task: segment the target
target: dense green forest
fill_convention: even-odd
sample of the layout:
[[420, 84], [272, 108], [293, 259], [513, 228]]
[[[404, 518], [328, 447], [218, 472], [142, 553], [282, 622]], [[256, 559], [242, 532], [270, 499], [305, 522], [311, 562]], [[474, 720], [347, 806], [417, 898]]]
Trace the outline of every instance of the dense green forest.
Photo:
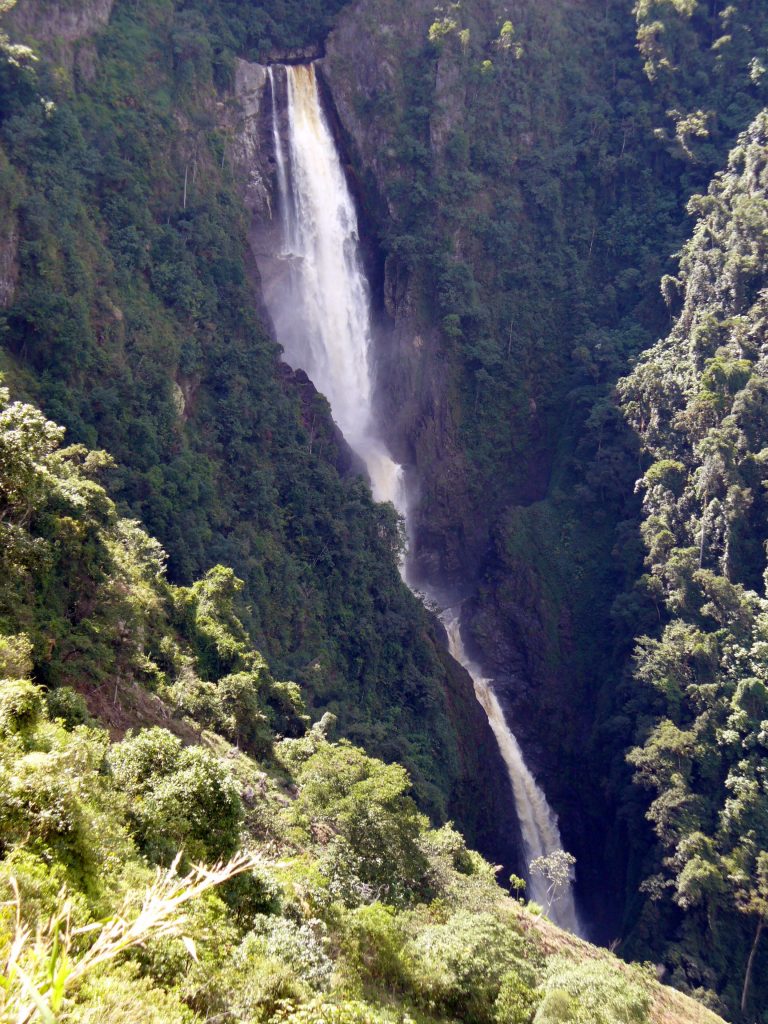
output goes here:
[[[768, 230], [768, 114], [757, 117], [730, 156], [727, 171], [717, 176], [706, 196], [698, 196], [689, 204], [699, 223], [681, 255], [679, 276], [664, 281], [669, 301], [682, 306], [671, 334], [647, 353], [619, 387], [626, 412], [652, 461], [641, 480], [647, 571], [637, 584], [656, 604], [664, 627], [638, 642], [634, 673], [641, 692], [634, 702], [643, 742], [628, 757], [653, 798], [648, 812], [658, 839], [657, 861], [643, 888], [650, 898], [641, 926], [645, 942], [658, 928], [658, 918], [675, 905], [686, 913], [660, 932], [674, 938], [673, 957], [688, 960], [681, 972], [697, 972], [707, 987], [719, 989], [748, 1017], [766, 983], [749, 975], [761, 963], [759, 945], [768, 909], [768, 809], [765, 756], [768, 716], [765, 577], [765, 469], [768, 384], [765, 373], [766, 269]], [[735, 973], [734, 962], [749, 965]]]
[[[0, 0], [0, 365], [7, 387], [0, 412], [0, 676], [0, 846], [8, 1015], [29, 998], [28, 975], [53, 1002], [55, 955], [65, 976], [89, 950], [97, 921], [127, 916], [180, 849], [179, 873], [154, 883], [169, 898], [193, 863], [256, 855], [258, 864], [189, 903], [188, 920], [61, 991], [60, 1020], [95, 1020], [144, 1020], [541, 1021], [709, 1020], [683, 1001], [664, 1007], [647, 969], [626, 971], [556, 934], [497, 888], [492, 871], [445, 822], [453, 817], [472, 846], [514, 862], [496, 831], [505, 782], [467, 681], [444, 652], [439, 629], [399, 579], [402, 528], [391, 507], [377, 505], [313, 384], [281, 363], [263, 314], [233, 140], [238, 131], [237, 63], [319, 53], [326, 98], [359, 205], [382, 350], [380, 390], [394, 452], [419, 476], [415, 554], [467, 592], [468, 637], [490, 674], [577, 860], [577, 893], [591, 933], [731, 1021], [768, 1021], [768, 884], [766, 516], [768, 376], [764, 364], [768, 180], [768, 11], [761, 0], [608, 2], [292, 0]], [[35, 939], [35, 920], [56, 922]]]
[[[381, 236], [390, 289], [410, 290], [408, 314], [428, 338], [429, 324], [439, 325], [438, 351], [449, 405], [448, 456], [435, 460], [431, 433], [405, 422], [400, 425], [426, 479], [423, 519], [457, 539], [452, 550], [422, 529], [447, 571], [477, 576], [471, 621], [474, 644], [507, 700], [516, 727], [545, 778], [595, 922], [606, 939], [622, 932], [629, 956], [654, 955], [683, 988], [718, 993], [737, 1017], [752, 943], [762, 927], [756, 888], [743, 898], [736, 878], [730, 880], [732, 916], [719, 924], [650, 880], [680, 834], [666, 833], [666, 848], [656, 852], [645, 816], [661, 813], [652, 796], [671, 801], [672, 782], [636, 770], [626, 752], [645, 740], [660, 710], [634, 666], [635, 637], [649, 650], [668, 621], [654, 548], [644, 573], [649, 526], [636, 483], [654, 452], [646, 435], [659, 410], [638, 421], [616, 391], [617, 381], [680, 313], [676, 258], [702, 201], [689, 198], [704, 191], [742, 132], [766, 103], [767, 21], [763, 4], [704, 5], [679, 3], [574, 5], [413, 5], [407, 18], [395, 3], [377, 5], [382, 37], [358, 44], [358, 64], [343, 63], [352, 43], [330, 44], [328, 72], [343, 121], [348, 122], [374, 218], [379, 191], [389, 200]], [[753, 493], [732, 511], [737, 581], [762, 595], [766, 539], [761, 484], [752, 480]], [[701, 787], [712, 786], [706, 833], [713, 833], [736, 780], [722, 766]], [[669, 413], [667, 447], [687, 450], [691, 474], [699, 471], [698, 435], [680, 437], [680, 422]], [[683, 362], [679, 347], [691, 328], [684, 316], [668, 343], [670, 376]], [[759, 234], [766, 184], [754, 180], [747, 200]], [[761, 1011], [765, 981], [752, 981], [744, 1019]], [[374, 5], [361, 3], [349, 17], [360, 38]], [[650, 407], [660, 369], [654, 361], [642, 378]], [[368, 66], [377, 59], [396, 70], [373, 80]], [[758, 940], [753, 969], [766, 970], [766, 951]], [[767, 840], [758, 834], [748, 876]], [[756, 275], [765, 254], [749, 252], [753, 264]], [[757, 812], [766, 807], [758, 782]]]
[[[246, 586], [242, 614], [259, 646], [266, 650], [276, 670], [307, 685], [309, 700], [337, 714], [344, 732], [379, 754], [408, 764], [424, 806], [438, 818], [453, 810], [467, 779], [444, 695], [450, 684], [433, 628], [399, 579], [394, 556], [401, 542], [392, 510], [373, 504], [368, 489], [349, 467], [349, 453], [334, 433], [323, 398], [278, 364], [278, 350], [256, 318], [245, 243], [246, 221], [224, 152], [226, 137], [216, 122], [214, 79], [231, 69], [232, 53], [221, 43], [219, 64], [198, 12], [154, 2], [118, 5], [89, 56], [93, 71], [43, 61], [9, 60], [0, 69], [0, 133], [4, 231], [18, 236], [18, 288], [2, 314], [5, 371], [18, 394], [32, 397], [68, 431], [68, 442], [104, 447], [113, 459], [106, 475], [121, 505], [156, 535], [169, 553], [169, 573], [174, 582], [187, 583], [218, 560], [235, 566]], [[238, 34], [242, 29], [222, 5], [221, 18]]]
[[[63, 430], [0, 390], [0, 492], [3, 500], [0, 665], [0, 1020], [183, 1024], [207, 1021], [300, 1024], [433, 1024], [459, 1019], [480, 1024], [573, 1021], [609, 1024], [674, 1020], [714, 1024], [719, 1019], [657, 983], [652, 968], [632, 967], [549, 926], [538, 907], [525, 908], [497, 885], [496, 873], [449, 824], [432, 830], [410, 794], [410, 780], [402, 766], [380, 762], [346, 741], [332, 742], [333, 716], [327, 714], [310, 729], [298, 686], [276, 681], [235, 613], [233, 602], [241, 583], [231, 570], [218, 565], [188, 588], [168, 583], [164, 551], [135, 521], [122, 518], [96, 476], [109, 464], [105, 454], [62, 444]], [[42, 646], [59, 650], [57, 678], [39, 686], [29, 679]]]

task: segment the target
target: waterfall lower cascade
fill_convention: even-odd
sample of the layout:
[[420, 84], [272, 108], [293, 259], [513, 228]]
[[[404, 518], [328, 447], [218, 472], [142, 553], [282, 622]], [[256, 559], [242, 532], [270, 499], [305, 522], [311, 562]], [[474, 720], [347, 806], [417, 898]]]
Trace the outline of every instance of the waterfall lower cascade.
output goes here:
[[[373, 412], [372, 340], [369, 291], [360, 258], [356, 211], [320, 100], [314, 64], [268, 67], [272, 107], [272, 131], [276, 163], [282, 250], [277, 258], [285, 263], [282, 288], [265, 292], [265, 299], [288, 364], [304, 370], [330, 403], [333, 416], [349, 445], [367, 465], [375, 500], [392, 502], [400, 513], [408, 517], [403, 470], [390, 455], [378, 433]], [[448, 633], [450, 654], [471, 674], [477, 698], [487, 715], [509, 773], [522, 834], [526, 863], [563, 848], [555, 816], [529, 770], [489, 681], [467, 655], [461, 638], [459, 613], [449, 607], [439, 615]], [[550, 917], [562, 927], [579, 932], [571, 885], [549, 909]], [[547, 907], [547, 881], [536, 872], [528, 878], [529, 897]], [[285, 76], [287, 119], [281, 119], [277, 97], [278, 75]]]

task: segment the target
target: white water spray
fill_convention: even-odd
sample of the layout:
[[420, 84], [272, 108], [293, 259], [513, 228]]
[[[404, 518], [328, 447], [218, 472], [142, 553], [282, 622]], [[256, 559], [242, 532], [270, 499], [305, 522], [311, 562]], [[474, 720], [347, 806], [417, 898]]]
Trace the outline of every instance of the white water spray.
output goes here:
[[[402, 467], [393, 460], [378, 433], [373, 416], [370, 301], [359, 253], [356, 211], [319, 98], [314, 65], [286, 66], [288, 140], [282, 138], [276, 93], [276, 76], [270, 66], [273, 141], [275, 150], [283, 245], [279, 258], [286, 266], [280, 287], [265, 289], [265, 298], [288, 363], [305, 370], [319, 391], [328, 398], [334, 418], [352, 449], [365, 461], [376, 500], [392, 502], [401, 514], [408, 515]], [[478, 701], [484, 707], [509, 774], [522, 834], [526, 863], [562, 848], [556, 817], [527, 767], [489, 681], [467, 655], [460, 634], [460, 615], [450, 608], [439, 614], [448, 634], [451, 655], [470, 673]], [[552, 920], [575, 933], [578, 929], [571, 886], [549, 910]], [[529, 878], [529, 897], [547, 907], [546, 880], [535, 874]]]
[[372, 419], [371, 329], [368, 287], [360, 261], [356, 212], [332, 138], [320, 105], [314, 65], [287, 66], [288, 141], [284, 149], [277, 110], [274, 69], [268, 69], [272, 91], [272, 117], [284, 248], [278, 257], [287, 263], [288, 294], [281, 294], [271, 303], [269, 294], [265, 295], [279, 340], [291, 365], [304, 369], [319, 391], [327, 397], [335, 420], [351, 448], [363, 459], [370, 476], [374, 497], [380, 501], [393, 501], [400, 512], [404, 511], [402, 468], [393, 461], [377, 434]]

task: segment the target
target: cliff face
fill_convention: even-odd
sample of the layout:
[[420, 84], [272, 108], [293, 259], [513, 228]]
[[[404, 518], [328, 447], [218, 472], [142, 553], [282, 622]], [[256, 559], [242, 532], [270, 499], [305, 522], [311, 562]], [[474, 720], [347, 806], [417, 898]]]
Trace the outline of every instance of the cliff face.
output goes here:
[[[558, 181], [553, 167], [545, 187], [554, 191], [551, 221], [542, 194], [527, 195], [531, 177], [542, 177], [543, 151], [567, 144], [565, 83], [556, 69], [548, 86], [536, 81], [530, 57], [548, 39], [555, 55], [574, 43], [571, 28], [522, 6], [514, 30], [528, 52], [520, 60], [502, 46], [501, 12], [469, 4], [461, 25], [448, 30], [439, 46], [429, 42], [447, 28], [429, 2], [376, 4], [363, 0], [344, 11], [328, 41], [321, 67], [338, 115], [363, 206], [382, 235], [380, 304], [377, 344], [382, 421], [389, 425], [391, 445], [408, 467], [416, 506], [414, 538], [418, 568], [427, 576], [471, 593], [465, 619], [475, 656], [494, 679], [516, 734], [560, 815], [567, 846], [577, 852], [584, 889], [605, 892], [605, 851], [594, 839], [604, 825], [605, 804], [591, 814], [596, 768], [587, 753], [595, 711], [583, 689], [593, 666], [579, 652], [578, 630], [586, 625], [573, 605], [590, 598], [569, 579], [575, 561], [585, 573], [576, 542], [561, 544], [566, 527], [546, 502], [555, 452], [567, 424], [563, 404], [553, 411], [557, 365], [565, 375], [572, 335], [565, 325], [572, 281], [548, 288], [546, 278], [561, 256], [563, 226], [553, 215], [563, 216], [568, 169]], [[493, 262], [504, 231], [517, 232], [507, 257], [511, 266], [527, 260], [538, 323], [524, 324], [531, 311], [519, 309], [520, 322], [506, 325], [501, 353], [484, 376], [470, 352], [490, 343], [470, 340], [471, 323], [442, 315], [433, 298], [445, 278], [472, 270], [474, 291], [493, 303], [496, 285], [517, 290], [510, 302], [524, 305], [525, 277], [499, 277]], [[483, 92], [483, 58], [507, 79], [489, 88], [509, 91], [518, 116], [494, 123], [500, 100]], [[491, 142], [508, 155], [508, 167], [497, 173], [463, 151], [480, 150], [482, 130], [502, 133]], [[507, 416], [489, 423], [488, 408], [496, 399], [484, 387], [503, 372], [510, 374]], [[426, 207], [414, 213], [414, 196], [421, 188], [434, 203], [434, 223], [426, 228]], [[495, 454], [473, 459], [475, 422]], [[444, 244], [444, 266], [435, 272], [423, 250]], [[608, 607], [593, 600], [593, 629]], [[408, 160], [403, 153], [403, 134], [414, 134]], [[418, 160], [429, 169], [421, 178], [408, 169]], [[491, 242], [489, 222], [495, 216], [503, 222]], [[514, 458], [504, 446], [507, 435], [515, 437]], [[591, 547], [589, 553], [610, 563], [609, 554]], [[516, 336], [529, 330], [532, 348]], [[615, 917], [599, 927], [617, 928]], [[547, 270], [547, 248], [555, 249]]]
[[75, 43], [93, 34], [108, 23], [115, 0], [25, 0], [16, 5], [7, 18], [8, 27], [19, 35], [44, 43]]
[[[469, 589], [468, 624], [475, 655], [495, 678], [516, 733], [559, 814], [602, 935], [616, 934], [627, 860], [620, 805], [630, 787], [623, 752], [631, 739], [620, 688], [631, 645], [633, 599], [621, 593], [641, 557], [632, 496], [638, 455], [611, 395], [614, 383], [636, 353], [665, 331], [666, 317], [657, 284], [680, 241], [685, 197], [707, 181], [726, 144], [759, 104], [757, 79], [747, 80], [744, 46], [757, 52], [765, 28], [753, 8], [731, 9], [707, 25], [677, 8], [663, 24], [669, 39], [687, 39], [684, 51], [697, 57], [664, 64], [642, 28], [638, 53], [634, 22], [622, 7], [593, 3], [517, 4], [513, 13], [490, 0], [441, 11], [421, 0], [407, 5], [360, 0], [343, 10], [327, 43], [321, 70], [334, 103], [363, 208], [377, 238], [380, 318], [378, 340], [380, 401], [393, 449], [411, 471], [417, 563], [430, 578]], [[695, 100], [712, 107], [699, 145], [683, 115]], [[716, 48], [702, 42], [730, 29]], [[670, 142], [668, 119], [680, 120]]]
[[[521, 872], [519, 827], [514, 810], [514, 801], [505, 766], [484, 713], [474, 696], [471, 678], [445, 654], [441, 654], [443, 677], [441, 696], [450, 727], [450, 748], [456, 752], [455, 779], [448, 812], [481, 851], [510, 871]], [[240, 191], [251, 216], [248, 238], [254, 265], [251, 269], [256, 305], [267, 319], [265, 298], [270, 288], [279, 287], [285, 265], [280, 257], [281, 240], [277, 217], [277, 184], [272, 122], [274, 101], [278, 118], [285, 118], [285, 82], [277, 69], [271, 77], [264, 65], [237, 61], [233, 102], [227, 109], [230, 157], [238, 178]], [[409, 330], [415, 331], [412, 319], [393, 315], [392, 321], [378, 333], [378, 357], [392, 363], [392, 352], [382, 353], [382, 344], [404, 338]], [[340, 453], [339, 472], [361, 471], [334, 424], [330, 425]], [[400, 393], [413, 402], [420, 393], [419, 380], [409, 380]], [[302, 388], [315, 390], [302, 371], [289, 371], [286, 366], [285, 373], [302, 382]], [[327, 112], [343, 145], [341, 124], [332, 105]], [[417, 334], [410, 339], [417, 352], [425, 343]], [[436, 401], [441, 380], [432, 382]], [[438, 336], [432, 329], [431, 336], [435, 344]], [[434, 621], [434, 630], [441, 633], [441, 627]]]
[[31, 44], [55, 64], [63, 68], [70, 74], [76, 69], [83, 77], [88, 78], [94, 74], [96, 51], [89, 40], [108, 24], [116, 0], [23, 0], [13, 7], [3, 21], [11, 37]]
[[10, 305], [14, 295], [19, 272], [17, 257], [18, 243], [19, 239], [17, 226], [13, 220], [0, 231], [0, 308]]
[[[413, 533], [417, 575], [454, 582], [473, 576], [487, 540], [487, 524], [472, 512], [468, 481], [470, 470], [459, 436], [457, 393], [460, 385], [456, 356], [448, 350], [425, 302], [423, 274], [395, 253], [378, 251], [380, 286], [376, 344], [381, 421], [387, 425], [389, 442], [398, 459], [407, 467], [413, 505]], [[438, 60], [424, 51], [430, 25], [435, 17], [434, 4], [418, 0], [405, 10], [395, 2], [377, 4], [365, 1], [346, 8], [329, 38], [321, 68], [335, 107], [365, 216], [379, 230], [402, 219], [404, 204], [399, 127], [413, 99], [410, 73], [418, 66], [435, 107], [427, 130], [433, 157], [438, 158], [450, 131], [461, 121], [463, 88], [460, 65], [450, 53]]]

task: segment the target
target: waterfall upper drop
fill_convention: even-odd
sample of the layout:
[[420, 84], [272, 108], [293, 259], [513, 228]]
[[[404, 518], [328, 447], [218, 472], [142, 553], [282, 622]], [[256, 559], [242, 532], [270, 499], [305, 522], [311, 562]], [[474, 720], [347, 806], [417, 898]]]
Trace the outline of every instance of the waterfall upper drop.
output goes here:
[[[391, 457], [374, 420], [371, 315], [367, 282], [361, 265], [356, 211], [320, 100], [314, 65], [268, 67], [271, 96], [272, 138], [275, 154], [280, 233], [279, 278], [264, 290], [264, 298], [288, 363], [305, 370], [317, 388], [327, 397], [335, 420], [349, 444], [367, 466], [375, 499], [390, 502], [408, 519], [403, 470]], [[492, 687], [466, 653], [461, 639], [459, 615], [449, 608], [439, 615], [448, 633], [451, 654], [471, 675], [477, 698], [485, 710], [508, 770], [520, 823], [527, 864], [562, 848], [556, 818], [526, 765]], [[560, 926], [578, 932], [571, 886], [549, 909], [550, 916]], [[547, 907], [546, 881], [535, 874], [529, 879], [530, 897]], [[285, 87], [285, 117], [281, 116], [278, 89]]]
[[351, 448], [365, 461], [376, 500], [391, 501], [404, 513], [402, 472], [376, 434], [372, 416], [371, 323], [368, 287], [360, 260], [356, 210], [319, 99], [314, 65], [285, 66], [287, 87], [288, 142], [286, 147], [279, 129], [274, 68], [268, 70], [272, 96], [273, 133], [284, 247], [279, 257], [287, 264], [287, 286], [279, 296], [265, 296], [287, 362], [305, 370], [319, 391], [327, 397], [335, 420]]

